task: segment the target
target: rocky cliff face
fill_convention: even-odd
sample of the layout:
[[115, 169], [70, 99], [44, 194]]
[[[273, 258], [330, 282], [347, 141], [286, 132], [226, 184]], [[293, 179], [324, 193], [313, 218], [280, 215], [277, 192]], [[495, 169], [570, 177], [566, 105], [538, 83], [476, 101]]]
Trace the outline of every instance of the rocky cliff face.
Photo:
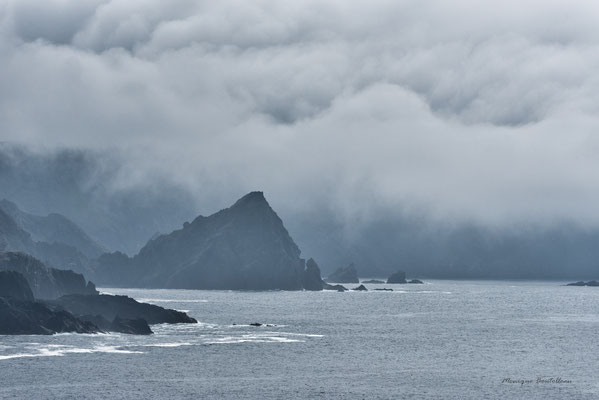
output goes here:
[[68, 294], [98, 294], [93, 284], [88, 284], [83, 276], [72, 271], [49, 268], [37, 259], [24, 253], [7, 252], [5, 253], [0, 253], [0, 271], [14, 271], [22, 274], [29, 284], [35, 298], [42, 299], [53, 299]]
[[[123, 266], [120, 276], [132, 276], [131, 284], [136, 286], [176, 288], [250, 290], [298, 290], [303, 287], [305, 263], [300, 257], [300, 250], [289, 235], [278, 215], [273, 211], [261, 192], [252, 192], [238, 200], [232, 207], [220, 211], [208, 217], [200, 216], [190, 223], [185, 223], [183, 228], [150, 241], [130, 263], [122, 262]], [[106, 281], [115, 280], [113, 276], [106, 276], [99, 272], [97, 276]]]
[[34, 299], [33, 294], [26, 279], [20, 273], [12, 271], [0, 271], [0, 297], [9, 298], [24, 301], [33, 301]]
[[62, 332], [94, 333], [99, 331], [94, 324], [80, 320], [64, 310], [54, 310], [46, 305], [35, 301], [32, 291], [25, 277], [20, 273], [13, 271], [0, 271], [0, 335], [29, 334], [50, 334]]
[[[54, 300], [36, 300], [25, 276], [20, 273], [12, 271], [0, 271], [0, 335], [41, 334], [50, 334], [63, 332], [94, 333], [102, 331], [119, 332], [131, 334], [152, 334], [149, 324], [168, 323], [196, 323], [196, 320], [179, 311], [167, 309], [151, 304], [140, 303], [126, 296], [99, 295], [90, 281], [87, 286], [88, 294], [69, 294]], [[22, 268], [28, 275], [30, 279], [40, 279], [45, 280], [53, 278], [58, 282], [57, 290], [75, 285], [79, 288], [83, 277], [68, 271], [50, 270], [45, 272], [37, 265], [27, 265], [27, 268]]]
[[182, 312], [170, 309], [166, 309], [152, 304], [140, 303], [130, 297], [114, 295], [98, 295], [94, 296], [82, 295], [67, 295], [47, 303], [60, 307], [65, 310], [86, 321], [89, 316], [100, 316], [108, 321], [114, 321], [115, 318], [127, 319], [132, 320], [141, 319], [145, 320], [148, 324], [173, 323], [198, 323], [195, 319]]
[[304, 281], [303, 286], [305, 290], [316, 291], [324, 290], [324, 283], [321, 277], [320, 269], [316, 262], [311, 258], [306, 262], [306, 269], [304, 273]]
[[99, 330], [93, 323], [82, 321], [65, 311], [54, 311], [42, 303], [30, 301], [21, 301], [11, 298], [4, 298], [0, 297], [0, 335], [15, 335], [24, 334], [28, 335], [37, 334], [49, 334], [69, 332], [84, 333], [97, 333]]

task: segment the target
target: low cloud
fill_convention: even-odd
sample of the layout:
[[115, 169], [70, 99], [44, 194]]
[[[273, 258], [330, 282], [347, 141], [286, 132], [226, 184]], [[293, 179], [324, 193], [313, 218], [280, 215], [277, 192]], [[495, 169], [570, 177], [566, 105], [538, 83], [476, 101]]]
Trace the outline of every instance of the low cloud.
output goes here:
[[263, 189], [277, 208], [290, 213], [316, 209], [329, 209], [345, 221], [358, 222], [397, 212], [425, 213], [438, 220], [472, 221], [499, 226], [527, 223], [542, 224], [570, 221], [586, 226], [599, 226], [599, 178], [595, 172], [599, 167], [599, 75], [599, 30], [596, 26], [599, 9], [592, 1], [576, 1], [565, 6], [558, 1], [506, 2], [500, 8], [472, 1], [295, 2], [191, 1], [82, 1], [57, 0], [45, 2], [14, 0], [0, 5], [0, 140], [42, 148], [77, 148], [120, 153], [127, 166], [120, 175], [119, 185], [153, 184], [156, 179], [168, 179], [195, 192], [199, 204], [224, 205], [248, 190]]

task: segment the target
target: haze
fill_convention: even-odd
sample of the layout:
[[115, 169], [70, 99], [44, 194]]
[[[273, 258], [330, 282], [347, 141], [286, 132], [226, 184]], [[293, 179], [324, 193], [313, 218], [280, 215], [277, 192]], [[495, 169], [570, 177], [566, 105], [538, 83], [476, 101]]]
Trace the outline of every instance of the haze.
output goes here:
[[[104, 200], [123, 192], [178, 198], [178, 213], [156, 228], [170, 229], [197, 214], [215, 212], [250, 190], [263, 190], [301, 244], [337, 264], [360, 255], [327, 255], [314, 244], [303, 244], [321, 222], [348, 240], [382, 224], [420, 225], [424, 219], [433, 230], [472, 226], [494, 232], [563, 231], [565, 226], [582, 232], [595, 231], [599, 224], [599, 74], [599, 6], [590, 1], [504, 1], [501, 8], [474, 1], [284, 2], [264, 1], [58, 1], [8, 0], [0, 4], [0, 129], [5, 165], [16, 151], [38, 160], [59, 159], [72, 150], [94, 165], [78, 193], [102, 190]], [[14, 187], [8, 195], [32, 211], [49, 212], [70, 210], [42, 210], [40, 196]], [[15, 185], [26, 180], [5, 168], [3, 177]], [[72, 209], [70, 215], [89, 229], [82, 217]], [[41, 179], [39, 170], [27, 179]]]

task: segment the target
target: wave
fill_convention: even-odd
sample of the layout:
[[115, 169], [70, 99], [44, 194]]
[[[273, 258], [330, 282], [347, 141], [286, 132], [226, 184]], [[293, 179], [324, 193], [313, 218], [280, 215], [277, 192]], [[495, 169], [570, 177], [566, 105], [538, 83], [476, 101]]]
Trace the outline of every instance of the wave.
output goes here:
[[299, 333], [281, 332], [272, 332], [281, 335], [295, 336], [306, 337], [315, 337], [321, 338], [319, 337], [323, 337], [326, 335], [318, 334], [305, 334]]
[[209, 300], [199, 299], [170, 299], [150, 298], [136, 298], [135, 300], [139, 302], [145, 302], [149, 303], [153, 302], [172, 303], [207, 303], [208, 301]]
[[227, 336], [220, 338], [216, 338], [210, 339], [204, 342], [206, 344], [223, 344], [250, 343], [292, 343], [305, 342], [302, 340], [289, 338], [285, 337], [262, 335], [242, 335], [240, 336]]
[[63, 345], [48, 345], [45, 347], [37, 349], [37, 352], [27, 353], [19, 353], [4, 355], [0, 355], [0, 360], [5, 360], [19, 358], [46, 357], [61, 356], [69, 354], [78, 354], [101, 353], [130, 354], [143, 354], [143, 352], [130, 350], [122, 349], [117, 346], [110, 346], [102, 345], [91, 348], [80, 348]]

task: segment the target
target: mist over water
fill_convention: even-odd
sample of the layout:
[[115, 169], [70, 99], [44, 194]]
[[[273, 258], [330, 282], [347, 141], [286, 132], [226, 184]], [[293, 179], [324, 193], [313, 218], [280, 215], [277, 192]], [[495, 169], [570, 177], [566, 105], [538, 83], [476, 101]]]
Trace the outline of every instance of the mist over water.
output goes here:
[[[306, 199], [319, 195], [311, 192], [288, 201], [275, 191], [265, 192], [266, 198], [280, 217], [305, 258], [314, 257], [325, 274], [353, 262], [362, 276], [371, 275], [385, 278], [398, 269], [406, 271], [411, 277], [530, 279], [597, 279], [599, 230], [568, 221], [531, 224], [524, 221], [501, 227], [460, 218], [439, 220], [423, 209], [398, 208], [383, 214], [380, 199], [370, 198], [368, 203], [361, 203], [364, 199], [351, 197], [345, 200], [348, 205], [368, 204], [372, 209], [368, 215], [352, 214], [339, 203], [332, 202], [322, 206], [304, 207]], [[34, 151], [25, 147], [3, 144], [0, 149], [0, 172], [1, 196], [14, 202], [25, 211], [41, 215], [58, 212], [73, 220], [109, 251], [121, 251], [133, 256], [153, 237], [179, 228], [199, 215], [209, 215], [231, 205], [243, 192], [226, 199], [221, 193], [207, 190], [198, 195], [192, 188], [160, 175], [131, 175], [131, 166], [122, 152], [111, 153], [83, 150]]]

